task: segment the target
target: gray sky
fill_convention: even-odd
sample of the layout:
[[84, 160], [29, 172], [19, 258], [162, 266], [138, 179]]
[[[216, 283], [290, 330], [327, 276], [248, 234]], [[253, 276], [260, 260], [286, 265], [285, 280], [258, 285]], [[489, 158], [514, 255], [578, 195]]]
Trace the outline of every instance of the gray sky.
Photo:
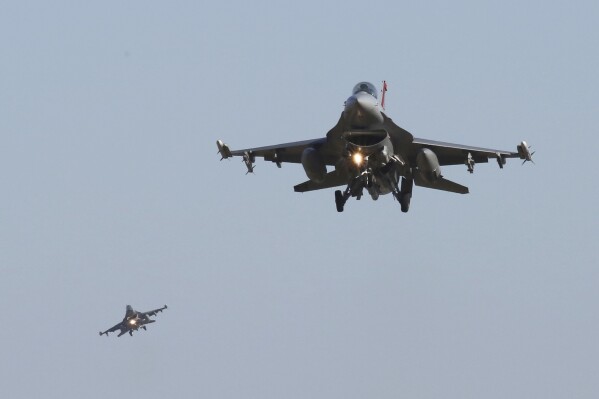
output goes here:
[[[599, 7], [596, 2], [359, 2], [348, 0], [335, 2], [198, 2], [194, 1], [6, 2], [0, 7], [0, 179], [3, 189], [0, 198], [0, 398], [103, 398], [111, 396], [206, 398], [590, 398], [599, 396], [597, 209], [598, 196], [596, 154], [599, 142]], [[416, 188], [409, 214], [402, 214], [390, 196], [349, 202], [343, 215], [335, 211], [333, 189], [297, 195], [291, 187], [306, 179], [301, 166], [258, 162], [255, 176], [247, 176], [240, 160], [219, 162], [214, 141], [220, 137], [234, 149], [321, 137], [335, 124], [354, 84], [363, 79], [379, 83], [388, 80], [387, 113], [417, 137], [510, 150], [523, 138], [537, 151], [534, 166], [511, 160], [502, 171], [493, 163], [478, 165], [473, 176], [462, 166], [444, 168], [444, 176], [471, 187], [467, 196]], [[97, 334], [122, 318], [126, 303], [146, 311], [167, 303], [169, 307], [147, 331], [133, 336], [101, 338]]]

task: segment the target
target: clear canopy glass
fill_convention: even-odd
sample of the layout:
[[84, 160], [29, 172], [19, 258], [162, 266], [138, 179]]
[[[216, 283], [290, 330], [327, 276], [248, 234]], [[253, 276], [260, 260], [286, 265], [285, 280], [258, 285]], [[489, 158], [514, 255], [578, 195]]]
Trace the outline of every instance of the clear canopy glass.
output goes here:
[[372, 84], [368, 82], [360, 82], [354, 86], [352, 93], [354, 95], [359, 92], [365, 92], [370, 94], [376, 98], [378, 98], [378, 93], [376, 87]]

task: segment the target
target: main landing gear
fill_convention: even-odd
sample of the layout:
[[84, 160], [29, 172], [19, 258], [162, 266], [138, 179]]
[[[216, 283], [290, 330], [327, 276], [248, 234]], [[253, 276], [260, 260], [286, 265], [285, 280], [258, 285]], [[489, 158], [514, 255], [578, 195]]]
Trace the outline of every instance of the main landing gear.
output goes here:
[[338, 190], [335, 191], [335, 198], [336, 208], [338, 212], [343, 212], [345, 204], [350, 197], [355, 196], [357, 200], [360, 200], [363, 194], [364, 187], [368, 188], [372, 186], [373, 180], [372, 173], [369, 171], [364, 171], [359, 175], [354, 178], [348, 185], [344, 191]]
[[[343, 212], [345, 204], [350, 197], [354, 196], [359, 200], [362, 195], [364, 187], [369, 187], [372, 183], [372, 175], [365, 173], [354, 178], [344, 191], [338, 190], [335, 191], [335, 201], [337, 212]], [[397, 183], [393, 184], [391, 183], [394, 187], [392, 192], [395, 199], [400, 203], [401, 211], [405, 213], [409, 211], [412, 194], [413, 184], [413, 178], [405, 178], [401, 178], [401, 189]]]
[[395, 198], [397, 199], [400, 204], [402, 212], [407, 213], [409, 209], [412, 195], [413, 183], [413, 179], [409, 179], [404, 177], [401, 183], [401, 190], [397, 190], [393, 193]]
[[338, 212], [343, 212], [345, 203], [347, 200], [347, 198], [344, 198], [343, 194], [342, 194], [341, 190], [336, 190], [335, 193], [335, 198], [336, 208]]

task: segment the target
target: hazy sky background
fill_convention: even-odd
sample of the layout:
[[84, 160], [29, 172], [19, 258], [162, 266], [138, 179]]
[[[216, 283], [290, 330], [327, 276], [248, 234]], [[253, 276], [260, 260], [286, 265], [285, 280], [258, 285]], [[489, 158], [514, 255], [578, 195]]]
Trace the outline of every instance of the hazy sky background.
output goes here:
[[[598, 160], [599, 140], [599, 4], [595, 1], [547, 1], [343, 2], [58, 1], [13, 1], [0, 5], [0, 285], [0, 398], [277, 398], [599, 398]], [[444, 176], [469, 186], [471, 194], [464, 196], [416, 187], [410, 212], [404, 215], [390, 196], [349, 202], [341, 215], [335, 211], [333, 189], [297, 195], [292, 186], [307, 179], [300, 165], [277, 166], [258, 160], [256, 174], [247, 176], [239, 159], [219, 162], [214, 141], [220, 138], [236, 149], [321, 137], [336, 123], [354, 84], [365, 79], [379, 85], [388, 80], [387, 113], [416, 137], [511, 150], [524, 138], [536, 149], [535, 166], [511, 159], [502, 171], [495, 162], [479, 165], [471, 176], [465, 166], [445, 167]], [[145, 311], [167, 303], [170, 307], [146, 330], [131, 337], [97, 336], [122, 318], [126, 303]]]

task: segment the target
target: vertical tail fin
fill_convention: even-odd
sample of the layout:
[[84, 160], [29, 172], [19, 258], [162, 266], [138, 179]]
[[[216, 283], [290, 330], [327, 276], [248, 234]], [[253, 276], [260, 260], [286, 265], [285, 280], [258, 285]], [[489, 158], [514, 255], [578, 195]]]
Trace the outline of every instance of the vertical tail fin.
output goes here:
[[383, 81], [383, 83], [381, 91], [381, 107], [384, 111], [385, 107], [385, 94], [387, 91], [387, 85], [386, 81]]

